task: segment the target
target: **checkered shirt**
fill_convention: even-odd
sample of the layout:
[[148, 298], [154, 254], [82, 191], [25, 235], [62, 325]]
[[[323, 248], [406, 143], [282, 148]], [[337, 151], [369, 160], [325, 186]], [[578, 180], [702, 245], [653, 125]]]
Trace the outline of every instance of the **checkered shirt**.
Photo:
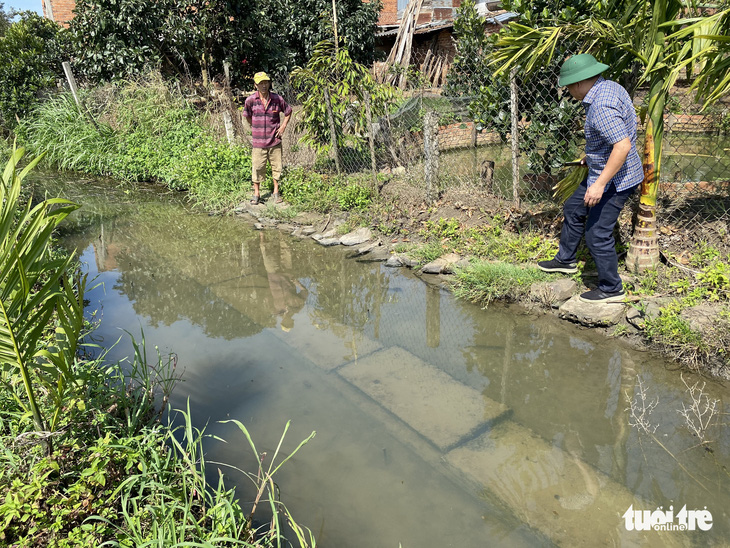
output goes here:
[[280, 114], [283, 113], [285, 117], [292, 113], [292, 109], [282, 97], [276, 93], [270, 92], [269, 97], [269, 102], [265, 108], [257, 92], [255, 92], [246, 99], [243, 111], [244, 117], [251, 118], [252, 132], [252, 148], [271, 148], [281, 143], [281, 139], [276, 136], [276, 132], [280, 126]]
[[637, 118], [635, 109], [627, 91], [618, 83], [599, 77], [582, 101], [586, 114], [585, 130], [586, 146], [586, 158], [589, 169], [587, 185], [590, 186], [597, 179], [607, 162], [614, 144], [628, 137], [631, 142], [631, 148], [624, 164], [611, 180], [617, 191], [629, 189], [641, 183], [643, 179], [643, 167], [636, 148], [637, 128]]

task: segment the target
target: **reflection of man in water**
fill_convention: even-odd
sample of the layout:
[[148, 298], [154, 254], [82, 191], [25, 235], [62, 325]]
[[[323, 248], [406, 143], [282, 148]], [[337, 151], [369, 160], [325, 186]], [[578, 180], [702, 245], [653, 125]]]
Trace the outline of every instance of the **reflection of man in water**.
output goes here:
[[306, 288], [291, 273], [292, 267], [291, 252], [288, 245], [284, 240], [277, 238], [267, 240], [263, 233], [260, 233], [260, 248], [272, 297], [272, 311], [280, 320], [281, 329], [287, 332], [294, 326], [293, 316], [303, 307], [308, 295]]

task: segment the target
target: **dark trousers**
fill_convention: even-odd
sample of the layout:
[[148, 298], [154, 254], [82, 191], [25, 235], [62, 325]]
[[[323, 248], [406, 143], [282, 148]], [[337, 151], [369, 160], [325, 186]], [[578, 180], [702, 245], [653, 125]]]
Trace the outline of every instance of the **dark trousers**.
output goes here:
[[617, 192], [613, 184], [605, 191], [600, 202], [592, 207], [585, 207], [584, 198], [587, 188], [587, 180], [584, 180], [563, 206], [564, 217], [558, 253], [556, 259], [565, 263], [576, 262], [576, 254], [584, 233], [587, 246], [595, 262], [598, 273], [598, 288], [605, 292], [615, 292], [622, 290], [622, 281], [618, 274], [618, 262], [613, 231], [621, 211], [627, 200], [635, 191], [637, 187]]

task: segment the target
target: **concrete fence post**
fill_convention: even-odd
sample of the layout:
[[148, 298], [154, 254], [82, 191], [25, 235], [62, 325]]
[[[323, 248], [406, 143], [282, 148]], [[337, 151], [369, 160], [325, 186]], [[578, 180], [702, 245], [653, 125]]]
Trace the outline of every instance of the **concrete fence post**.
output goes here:
[[517, 77], [517, 69], [513, 68], [510, 73], [511, 109], [511, 141], [512, 163], [512, 173], [513, 199], [515, 207], [519, 208], [520, 203], [519, 188], [520, 181], [519, 164], [519, 123]]
[[438, 123], [438, 115], [432, 111], [427, 111], [424, 116], [423, 130], [424, 132], [424, 160], [426, 195], [426, 199], [428, 203], [432, 203], [436, 198], [435, 185], [437, 181], [439, 162]]
[[365, 90], [364, 97], [368, 132], [368, 136], [371, 159], [371, 166], [374, 188], [377, 188], [377, 167], [375, 153], [375, 145], [371, 106], [371, 97], [369, 92]]

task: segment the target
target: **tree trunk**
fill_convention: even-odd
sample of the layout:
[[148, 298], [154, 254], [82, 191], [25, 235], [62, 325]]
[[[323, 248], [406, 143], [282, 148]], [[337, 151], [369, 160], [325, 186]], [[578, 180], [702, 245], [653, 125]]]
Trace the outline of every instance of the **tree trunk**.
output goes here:
[[663, 134], [663, 117], [666, 94], [662, 89], [664, 82], [664, 78], [658, 78], [651, 85], [644, 150], [644, 160], [643, 165], [644, 179], [641, 185], [641, 192], [639, 209], [634, 230], [626, 260], [626, 267], [633, 272], [640, 272], [657, 266], [660, 261], [657, 233], [656, 210], [659, 177], [661, 173], [661, 161]]

